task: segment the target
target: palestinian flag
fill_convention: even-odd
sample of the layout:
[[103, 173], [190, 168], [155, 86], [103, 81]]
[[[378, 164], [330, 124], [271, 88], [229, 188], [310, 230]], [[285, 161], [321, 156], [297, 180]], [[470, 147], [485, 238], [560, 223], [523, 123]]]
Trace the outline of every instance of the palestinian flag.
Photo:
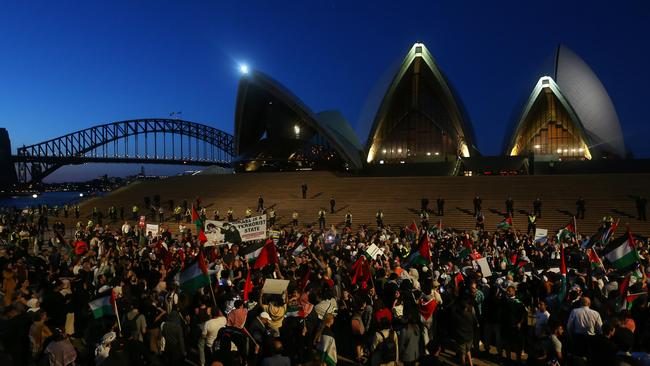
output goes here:
[[425, 321], [429, 319], [432, 316], [436, 309], [438, 304], [432, 297], [429, 301], [425, 301], [424, 299], [421, 299], [419, 305], [419, 311], [420, 315], [424, 318]]
[[247, 277], [244, 285], [243, 292], [243, 297], [244, 301], [248, 301], [249, 297], [249, 293], [253, 291], [253, 285], [251, 279], [251, 271], [249, 270], [247, 274]]
[[408, 231], [412, 233], [418, 233], [418, 228], [414, 220], [407, 228], [407, 232]]
[[417, 250], [412, 253], [407, 259], [406, 263], [407, 265], [420, 264], [427, 264], [431, 262], [431, 256], [429, 240], [428, 234], [425, 232], [421, 237]]
[[592, 270], [598, 268], [603, 268], [604, 270], [604, 267], [601, 260], [596, 252], [594, 248], [589, 248], [588, 250], [587, 248], [587, 253]]
[[208, 271], [207, 264], [203, 255], [202, 251], [200, 251], [198, 260], [181, 272], [179, 278], [181, 289], [184, 292], [193, 293], [205, 286], [209, 285], [210, 281]]
[[307, 315], [302, 306], [288, 306], [287, 310], [285, 314], [285, 317], [294, 317], [303, 318]]
[[513, 225], [512, 218], [510, 217], [505, 218], [505, 219], [498, 223], [496, 227], [497, 229], [506, 230], [510, 229]]
[[624, 307], [622, 307], [630, 311], [634, 306], [635, 304], [640, 302], [641, 295], [642, 296], [647, 294], [643, 291], [642, 293], [628, 294], [625, 298], [624, 303]]
[[320, 340], [316, 347], [317, 353], [318, 351], [320, 361], [328, 366], [337, 366], [337, 353], [335, 340], [333, 335], [329, 328], [326, 328], [320, 338]]
[[275, 245], [272, 239], [267, 239], [266, 243], [265, 243], [260, 252], [253, 266], [254, 269], [258, 269], [270, 264], [278, 263], [278, 259], [277, 250]]
[[254, 262], [259, 256], [261, 252], [264, 245], [264, 242], [257, 242], [242, 249], [240, 253], [244, 256], [245, 260], [249, 263]]
[[202, 244], [206, 243], [208, 240], [206, 236], [202, 227], [199, 230], [198, 241]]
[[575, 226], [573, 221], [571, 221], [571, 222], [558, 232], [556, 236], [557, 236], [558, 241], [560, 241], [566, 238], [575, 238], [576, 236], [576, 231]]
[[605, 258], [617, 269], [621, 270], [631, 266], [639, 260], [638, 252], [636, 251], [634, 239], [629, 229], [626, 234], [612, 241], [610, 246], [614, 248], [605, 255]]
[[435, 236], [439, 236], [442, 232], [443, 227], [442, 226], [442, 220], [439, 220], [438, 224], [434, 225], [430, 230], [431, 234]]
[[191, 216], [192, 222], [196, 225], [197, 229], [197, 230], [201, 230], [203, 227], [203, 223], [194, 205], [192, 205], [191, 212]]
[[111, 289], [109, 294], [89, 302], [89, 306], [95, 319], [98, 319], [106, 315], [115, 315], [115, 300], [113, 290]]

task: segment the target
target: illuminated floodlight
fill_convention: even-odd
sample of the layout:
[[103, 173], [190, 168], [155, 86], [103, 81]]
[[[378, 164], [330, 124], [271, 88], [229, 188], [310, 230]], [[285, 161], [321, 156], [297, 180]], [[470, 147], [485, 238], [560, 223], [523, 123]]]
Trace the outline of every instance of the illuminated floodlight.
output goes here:
[[540, 149], [542, 147], [539, 145], [534, 145], [535, 150], [536, 149]]
[[294, 131], [296, 135], [299, 135], [300, 133], [300, 126], [298, 125], [294, 125]]
[[249, 69], [248, 65], [244, 64], [241, 64], [239, 67], [239, 71], [243, 74], [247, 74], [249, 73]]
[[425, 153], [428, 155], [426, 156], [431, 156], [431, 153], [429, 152]]
[[384, 164], [384, 160], [380, 160], [379, 162], [380, 164]]
[[557, 149], [557, 153], [559, 154], [562, 153], [562, 149]]
[[400, 149], [402, 148], [398, 149], [398, 153], [402, 153], [402, 149]]
[[83, 197], [85, 195], [83, 193], [79, 193], [79, 197]]
[[32, 198], [36, 199], [38, 196], [35, 192], [32, 196]]
[[440, 155], [439, 152], [435, 152], [435, 155], [438, 156]]

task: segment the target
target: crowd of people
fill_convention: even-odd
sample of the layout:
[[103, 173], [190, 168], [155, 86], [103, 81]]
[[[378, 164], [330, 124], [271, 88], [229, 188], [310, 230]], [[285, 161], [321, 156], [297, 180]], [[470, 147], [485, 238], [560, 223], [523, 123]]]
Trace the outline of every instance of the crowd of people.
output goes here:
[[[571, 225], [542, 239], [505, 225], [492, 229], [482, 226], [468, 232], [429, 224], [423, 214], [410, 225], [398, 228], [385, 223], [379, 210], [376, 225], [353, 226], [349, 218], [342, 227], [298, 225], [297, 216], [282, 224], [273, 220], [268, 227], [278, 234], [266, 240], [207, 247], [202, 230], [207, 214], [199, 201], [189, 207], [192, 224], [183, 223], [178, 231], [162, 228], [156, 236], [143, 231], [134, 208], [132, 220], [98, 224], [96, 210], [87, 213], [88, 223], [79, 224], [70, 235], [55, 216], [56, 228], [47, 224], [50, 211], [3, 208], [0, 215], [0, 269], [3, 275], [0, 296], [0, 365], [8, 365], [216, 365], [445, 365], [443, 354], [454, 354], [456, 363], [472, 365], [476, 357], [504, 364], [555, 365], [650, 365], [650, 313], [647, 306], [647, 285], [650, 269], [646, 238], [626, 234], [611, 218], [603, 218], [602, 226], [592, 233], [577, 233]], [[607, 260], [623, 239], [636, 257], [623, 268]], [[289, 284], [284, 292], [263, 293], [266, 279], [286, 280]], [[185, 285], [205, 274], [208, 281], [192, 288]], [[111, 209], [108, 217], [124, 219], [124, 209]], [[444, 198], [436, 199], [437, 214], [444, 214]], [[178, 222], [187, 209], [173, 209]], [[478, 195], [474, 200], [477, 217], [481, 209]], [[258, 209], [265, 209], [262, 197], [258, 197]], [[428, 202], [422, 201], [422, 211], [428, 213]], [[226, 218], [233, 219], [230, 208]]]

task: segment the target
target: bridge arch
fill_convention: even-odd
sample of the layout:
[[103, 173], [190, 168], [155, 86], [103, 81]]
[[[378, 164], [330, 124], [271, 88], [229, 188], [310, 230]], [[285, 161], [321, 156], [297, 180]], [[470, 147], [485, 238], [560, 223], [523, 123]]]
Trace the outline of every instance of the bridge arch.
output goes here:
[[121, 121], [94, 126], [35, 144], [18, 148], [15, 158], [19, 183], [37, 183], [59, 168], [65, 165], [93, 162], [118, 163], [148, 163], [163, 164], [216, 165], [228, 168], [234, 155], [233, 135], [207, 125], [178, 119], [159, 119], [152, 118]]

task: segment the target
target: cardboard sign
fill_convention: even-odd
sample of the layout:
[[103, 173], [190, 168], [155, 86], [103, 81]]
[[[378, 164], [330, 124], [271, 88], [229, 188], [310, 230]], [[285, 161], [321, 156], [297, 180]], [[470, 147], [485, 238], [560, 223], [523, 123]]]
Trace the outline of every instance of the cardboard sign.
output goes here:
[[383, 255], [383, 250], [378, 247], [374, 244], [372, 244], [364, 251], [371, 257], [369, 258], [376, 259], [378, 255]]
[[492, 274], [490, 267], [488, 263], [487, 258], [482, 258], [478, 259], [473, 262], [476, 263], [480, 269], [483, 275], [483, 277], [490, 277]]
[[159, 225], [155, 224], [146, 224], [146, 228], [145, 232], [148, 234], [150, 231], [153, 237], [157, 236], [159, 232]]
[[548, 240], [547, 239], [548, 230], [546, 229], [537, 228], [535, 232], [535, 240], [533, 240], [537, 243], [544, 243]]
[[263, 290], [264, 294], [282, 294], [287, 289], [289, 282], [288, 280], [266, 279], [264, 283]]

